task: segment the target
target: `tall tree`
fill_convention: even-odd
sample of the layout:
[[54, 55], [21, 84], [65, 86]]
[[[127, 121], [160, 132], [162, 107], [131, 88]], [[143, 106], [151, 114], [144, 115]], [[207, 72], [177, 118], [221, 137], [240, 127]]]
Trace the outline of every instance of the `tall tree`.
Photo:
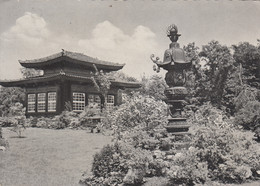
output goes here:
[[260, 88], [260, 44], [259, 46], [255, 46], [246, 42], [242, 42], [237, 45], [233, 45], [234, 53], [234, 58], [236, 62], [236, 65], [240, 67], [241, 80], [242, 82], [254, 87], [259, 88]]
[[212, 103], [219, 107], [220, 107], [224, 92], [224, 89], [226, 85], [232, 69], [233, 68], [234, 60], [229, 48], [226, 46], [221, 45], [218, 41], [212, 41], [205, 45], [203, 46], [200, 55], [205, 63], [205, 67], [206, 68], [202, 69], [203, 76], [201, 80], [200, 85], [204, 87], [208, 97]]

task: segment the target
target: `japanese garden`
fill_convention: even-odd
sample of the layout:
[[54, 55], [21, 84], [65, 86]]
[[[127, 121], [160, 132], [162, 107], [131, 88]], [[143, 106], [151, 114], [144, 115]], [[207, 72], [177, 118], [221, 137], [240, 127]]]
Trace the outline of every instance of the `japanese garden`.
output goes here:
[[[18, 80], [0, 80], [0, 185], [53, 185], [126, 186], [217, 185], [259, 185], [260, 181], [260, 39], [255, 45], [245, 41], [228, 47], [215, 39], [198, 48], [196, 42], [180, 45], [182, 36], [176, 25], [172, 24], [166, 29], [166, 35], [170, 40], [169, 47], [165, 46], [165, 54], [151, 54], [147, 58], [155, 72], [150, 76], [144, 76], [139, 80], [120, 71], [125, 65], [96, 58], [78, 52], [63, 50], [42, 58], [19, 61], [23, 78]], [[165, 71], [165, 75], [156, 74], [160, 71]]]

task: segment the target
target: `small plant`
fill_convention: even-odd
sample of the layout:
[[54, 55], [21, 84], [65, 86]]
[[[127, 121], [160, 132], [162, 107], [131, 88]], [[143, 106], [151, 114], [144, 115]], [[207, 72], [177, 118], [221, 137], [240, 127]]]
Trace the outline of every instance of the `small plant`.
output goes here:
[[15, 117], [15, 122], [13, 124], [11, 129], [10, 130], [14, 132], [18, 135], [19, 138], [22, 138], [22, 132], [26, 129], [25, 120], [25, 116], [18, 116], [20, 117]]
[[11, 126], [12, 128], [10, 130], [16, 133], [20, 139], [22, 137], [22, 133], [26, 128], [26, 124], [25, 109], [24, 109], [22, 104], [17, 102], [18, 103], [16, 103], [10, 108], [12, 116], [13, 116], [13, 122]]
[[7, 141], [3, 138], [2, 129], [0, 125], [0, 150], [3, 150], [4, 151], [6, 147], [9, 147], [9, 145]]

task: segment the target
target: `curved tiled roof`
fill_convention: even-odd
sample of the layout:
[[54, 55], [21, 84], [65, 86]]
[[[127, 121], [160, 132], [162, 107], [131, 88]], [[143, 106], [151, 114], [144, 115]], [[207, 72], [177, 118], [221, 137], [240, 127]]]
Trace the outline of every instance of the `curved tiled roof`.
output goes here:
[[115, 70], [119, 70], [123, 68], [125, 64], [122, 64], [105, 61], [85, 55], [81, 53], [72, 52], [68, 51], [62, 50], [63, 51], [46, 57], [36, 59], [28, 60], [19, 60], [19, 63], [23, 66], [27, 68], [33, 68], [40, 69], [44, 68], [49, 65], [63, 61], [70, 63], [77, 64], [90, 67], [92, 68], [94, 63], [96, 65], [98, 69], [103, 70], [109, 70], [113, 71]]
[[[61, 72], [59, 73], [47, 76], [40, 76], [32, 77], [27, 79], [9, 80], [4, 80], [0, 81], [0, 85], [7, 87], [11, 87], [15, 86], [20, 87], [24, 87], [29, 84], [33, 84], [45, 82], [56, 81], [59, 79], [65, 79], [79, 81], [86, 83], [92, 83], [93, 81], [93, 77], [80, 76], [76, 75], [66, 74], [63, 72]], [[137, 82], [129, 82], [113, 80], [109, 80], [111, 81], [111, 85], [116, 86], [123, 88], [140, 88], [141, 86], [141, 84]]]

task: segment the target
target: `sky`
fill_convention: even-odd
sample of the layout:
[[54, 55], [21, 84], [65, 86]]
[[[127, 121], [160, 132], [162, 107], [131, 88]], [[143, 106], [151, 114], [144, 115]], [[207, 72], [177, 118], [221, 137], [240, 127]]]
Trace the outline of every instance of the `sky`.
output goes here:
[[84, 53], [89, 56], [113, 62], [126, 64], [122, 71], [128, 75], [140, 79], [142, 75], [149, 76], [156, 73], [152, 69], [153, 64], [149, 55], [154, 54], [162, 59], [164, 51], [169, 47], [170, 41], [166, 34], [167, 27], [171, 24], [176, 24], [181, 35], [178, 42], [182, 46], [187, 44], [193, 42], [200, 47], [213, 40], [218, 40], [221, 44], [229, 46], [245, 41], [255, 45], [260, 37], [260, 2], [254, 1], [204, 1], [142, 0], [107, 0], [5, 0], [0, 0], [0, 80], [21, 78], [19, 60], [33, 59], [47, 56], [59, 52], [63, 49], [74, 52]]

